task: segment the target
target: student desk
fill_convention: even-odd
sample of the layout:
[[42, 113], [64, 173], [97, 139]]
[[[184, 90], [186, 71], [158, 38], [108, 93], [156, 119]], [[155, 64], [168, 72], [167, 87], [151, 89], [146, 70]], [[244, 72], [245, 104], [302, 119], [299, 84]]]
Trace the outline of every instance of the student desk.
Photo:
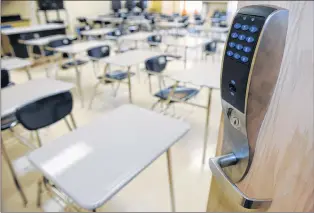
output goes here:
[[91, 36], [95, 37], [98, 36], [102, 36], [103, 39], [107, 33], [112, 32], [116, 29], [112, 28], [98, 28], [100, 29], [95, 29], [83, 31], [80, 33], [84, 36]]
[[32, 64], [32, 62], [30, 60], [18, 58], [16, 57], [4, 57], [2, 58], [1, 59], [1, 69], [11, 70], [20, 69], [25, 69], [28, 79], [30, 80], [32, 79], [29, 68]]
[[[133, 65], [137, 65], [144, 62], [148, 59], [156, 56], [163, 55], [164, 53], [152, 51], [144, 50], [133, 50], [123, 53], [112, 56], [99, 60], [99, 62], [107, 64], [106, 65], [105, 72], [107, 71], [108, 65], [115, 65], [125, 67], [127, 68], [128, 75], [128, 79], [129, 99], [130, 103], [132, 103], [132, 90], [130, 74], [130, 70]], [[96, 92], [96, 90], [99, 84], [103, 82], [102, 81], [101, 79], [100, 82], [95, 86], [94, 90], [94, 94], [92, 99], [92, 101], [95, 96]], [[103, 76], [105, 76], [105, 73], [104, 74]]]
[[79, 128], [32, 152], [28, 156], [30, 161], [37, 169], [43, 173], [46, 178], [52, 181], [54, 185], [68, 196], [76, 204], [83, 208], [95, 211], [119, 191], [155, 160], [164, 153], [167, 152], [169, 183], [171, 198], [172, 210], [175, 211], [175, 205], [170, 148], [182, 137], [186, 134], [190, 127], [188, 123], [162, 115], [158, 113], [132, 105], [126, 104], [106, 114], [89, 124]]
[[135, 47], [138, 48], [138, 42], [144, 41], [147, 40], [148, 37], [157, 33], [145, 32], [135, 32], [137, 33], [127, 34], [129, 35], [124, 35], [118, 38], [118, 40], [119, 44], [120, 42], [119, 47], [123, 41], [134, 41], [135, 43]]
[[[62, 53], [67, 53], [74, 61], [76, 56], [76, 55], [80, 53], [85, 52], [89, 49], [103, 45], [111, 45], [107, 42], [103, 41], [98, 41], [92, 40], [94, 41], [85, 41], [64, 46], [52, 49], [54, 50], [54, 51]], [[76, 63], [74, 63], [74, 67], [76, 72], [76, 82], [79, 93], [80, 94], [82, 107], [84, 106], [84, 98], [81, 83], [81, 73]]]
[[60, 81], [51, 79], [38, 79], [32, 80], [26, 82], [22, 84], [18, 84], [1, 89], [1, 118], [15, 113], [16, 109], [24, 105], [45, 97], [67, 91], [71, 90], [74, 86], [73, 84]]
[[200, 47], [211, 41], [211, 39], [204, 38], [198, 37], [185, 36], [185, 37], [176, 38], [169, 36], [165, 37], [164, 37], [162, 42], [167, 46], [166, 52], [170, 46], [177, 47], [184, 47], [184, 59], [183, 57], [184, 63], [184, 68], [186, 68], [187, 58], [187, 51], [190, 47], [191, 49]]
[[204, 63], [200, 63], [193, 66], [193, 68], [181, 71], [174, 72], [170, 74], [166, 74], [166, 76], [176, 81], [176, 85], [180, 82], [193, 84], [202, 88], [207, 88], [209, 93], [208, 94], [208, 99], [206, 107], [201, 106], [197, 105], [198, 106], [206, 109], [205, 126], [204, 138], [203, 153], [203, 163], [205, 163], [206, 152], [207, 148], [208, 132], [209, 123], [210, 109], [211, 97], [212, 89], [220, 89], [220, 67], [219, 70], [212, 70], [211, 66], [208, 64]]
[[22, 27], [3, 29], [1, 30], [2, 38], [2, 42], [9, 47], [9, 52], [14, 56], [22, 58], [29, 58], [28, 54], [27, 49], [25, 45], [18, 42], [23, 34], [33, 34], [35, 38], [36, 37], [43, 37], [51, 35], [64, 34], [65, 34], [65, 30], [66, 26], [63, 24], [44, 24], [40, 25], [35, 25], [26, 27]]

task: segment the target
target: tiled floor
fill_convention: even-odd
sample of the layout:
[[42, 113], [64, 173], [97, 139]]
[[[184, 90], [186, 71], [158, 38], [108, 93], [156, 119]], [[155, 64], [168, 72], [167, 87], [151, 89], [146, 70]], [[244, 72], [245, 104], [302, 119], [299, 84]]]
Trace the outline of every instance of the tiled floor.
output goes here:
[[[177, 211], [205, 211], [211, 175], [208, 165], [203, 166], [201, 162], [205, 119], [205, 110], [200, 108], [178, 104], [176, 108], [176, 113], [191, 124], [191, 129], [188, 134], [172, 147], [173, 169], [175, 192]], [[154, 162], [102, 207], [97, 211], [170, 211], [170, 198], [168, 185], [166, 156], [164, 154]], [[73, 113], [79, 127], [92, 121], [97, 117], [121, 105], [128, 103], [128, 92], [126, 84], [121, 86], [116, 97], [112, 97], [112, 91], [110, 86], [101, 86], [98, 90], [100, 94], [96, 97], [91, 111], [87, 107], [96, 79], [92, 70], [92, 63], [82, 67], [82, 76], [85, 99], [85, 107], [82, 109], [76, 89], [73, 90], [75, 104]], [[37, 182], [39, 175], [36, 171], [31, 172], [20, 178], [29, 201], [27, 207], [23, 207], [19, 194], [15, 187], [6, 162], [2, 159], [2, 211], [26, 211], [39, 212], [44, 210], [36, 207]], [[216, 146], [221, 110], [219, 91], [213, 91], [212, 95], [207, 158], [214, 155]], [[150, 95], [148, 88], [148, 82], [146, 74], [142, 71], [139, 78], [135, 75], [132, 80], [134, 104], [149, 109], [156, 99]], [[11, 136], [9, 132], [3, 132], [4, 143], [12, 160], [16, 159], [26, 154], [28, 150]], [[60, 122], [40, 132], [44, 143], [50, 143], [55, 138], [67, 133], [66, 123]], [[207, 60], [209, 72], [220, 72], [221, 57], [217, 54], [214, 62], [209, 55]], [[58, 79], [75, 83], [75, 74], [73, 70], [60, 71]], [[26, 74], [22, 71], [11, 71], [11, 79], [16, 83], [21, 83], [27, 80]], [[44, 78], [45, 74], [43, 65], [36, 67], [31, 71], [33, 78]], [[180, 60], [169, 63], [166, 72], [183, 69], [183, 64]], [[192, 67], [198, 61], [194, 58], [201, 55], [192, 50], [188, 55], [189, 60], [188, 67]], [[204, 90], [194, 101], [199, 103], [206, 104], [207, 94]], [[31, 135], [19, 125], [15, 130], [27, 137]], [[58, 211], [50, 206], [44, 211]], [[153, 79], [153, 84], [156, 92], [158, 85]], [[19, 165], [23, 170], [23, 161], [19, 161]], [[106, 130], [104, 130], [104, 143], [106, 140]], [[52, 199], [47, 195], [45, 200]], [[99, 167], [101, 170], [101, 165], [94, 165]]]

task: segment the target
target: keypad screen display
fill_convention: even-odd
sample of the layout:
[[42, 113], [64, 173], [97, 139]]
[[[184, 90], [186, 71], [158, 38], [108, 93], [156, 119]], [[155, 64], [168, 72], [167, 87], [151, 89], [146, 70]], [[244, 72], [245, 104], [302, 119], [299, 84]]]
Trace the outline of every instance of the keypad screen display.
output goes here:
[[237, 14], [235, 18], [231, 27], [229, 37], [227, 43], [223, 67], [222, 80], [221, 90], [223, 99], [231, 104], [240, 111], [244, 113], [244, 109], [247, 84], [249, 73], [257, 42], [264, 24], [266, 18], [262, 17], [242, 14]]

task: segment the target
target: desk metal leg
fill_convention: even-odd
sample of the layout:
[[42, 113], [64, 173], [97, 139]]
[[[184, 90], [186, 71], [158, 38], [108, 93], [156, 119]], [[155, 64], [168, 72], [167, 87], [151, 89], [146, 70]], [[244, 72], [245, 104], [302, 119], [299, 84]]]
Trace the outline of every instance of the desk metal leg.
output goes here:
[[171, 154], [170, 147], [167, 152], [167, 164], [168, 172], [169, 188], [170, 192], [171, 206], [171, 211], [174, 212], [175, 212], [175, 198], [174, 191], [173, 180], [172, 167], [171, 158]]
[[77, 127], [77, 126], [74, 118], [72, 113], [69, 114], [73, 127], [74, 127], [75, 130]]
[[81, 81], [81, 73], [79, 69], [76, 61], [75, 60], [75, 55], [72, 55], [72, 59], [74, 60], [74, 65], [76, 73], [76, 83], [78, 88], [79, 94], [81, 98], [81, 104], [83, 108], [84, 106], [84, 100], [82, 88]]
[[208, 100], [206, 112], [205, 128], [204, 132], [203, 153], [203, 157], [202, 161], [205, 166], [206, 157], [207, 147], [208, 138], [209, 128], [210, 107], [210, 106], [212, 90], [211, 88], [207, 88], [209, 89]]
[[129, 97], [129, 102], [132, 103], [133, 102], [132, 99], [132, 89], [131, 80], [131, 76], [130, 69], [131, 71], [131, 66], [129, 66], [127, 70], [128, 74], [128, 83]]
[[37, 141], [38, 143], [38, 147], [42, 147], [42, 142], [40, 137], [39, 132], [37, 129], [35, 132]]
[[2, 136], [1, 139], [1, 145], [2, 153], [4, 157], [5, 160], [7, 161], [9, 169], [14, 181], [15, 185], [18, 190], [23, 201], [24, 206], [26, 207], [27, 203], [28, 202], [24, 192], [19, 181], [18, 180], [17, 176], [12, 165], [8, 155], [4, 146]]
[[32, 78], [31, 76], [29, 67], [28, 67], [24, 70], [26, 70], [26, 73], [29, 80], [33, 79]]

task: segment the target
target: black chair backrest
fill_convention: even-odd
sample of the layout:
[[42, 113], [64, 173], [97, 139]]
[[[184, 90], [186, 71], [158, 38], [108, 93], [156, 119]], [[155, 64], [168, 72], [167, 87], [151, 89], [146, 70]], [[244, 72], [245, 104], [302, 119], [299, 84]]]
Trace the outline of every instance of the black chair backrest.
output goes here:
[[88, 56], [95, 58], [99, 58], [98, 59], [106, 57], [110, 55], [110, 46], [106, 45], [102, 45], [102, 46], [92, 48], [87, 51]]
[[40, 99], [32, 103], [23, 106], [17, 109], [16, 114], [17, 119], [26, 129], [31, 130], [37, 130], [48, 126], [55, 123], [60, 120], [67, 116], [72, 110], [73, 105], [73, 101], [72, 96], [70, 92], [64, 92], [54, 95]]
[[162, 41], [162, 36], [160, 35], [152, 35], [147, 38], [148, 42], [150, 42], [161, 43]]
[[160, 55], [162, 56], [156, 56], [149, 59], [145, 61], [145, 64], [146, 70], [153, 72], [157, 72], [159, 73], [163, 71], [166, 67], [167, 63], [167, 57], [164, 55]]
[[72, 40], [71, 40], [67, 38], [62, 38], [64, 39], [60, 39], [54, 40], [49, 42], [47, 46], [51, 48], [55, 48], [68, 45], [72, 44]]
[[8, 70], [4, 69], [1, 69], [1, 88], [4, 88], [8, 86], [10, 82], [10, 78]]
[[205, 44], [205, 50], [209, 52], [215, 52], [217, 48], [217, 41], [212, 41]]

